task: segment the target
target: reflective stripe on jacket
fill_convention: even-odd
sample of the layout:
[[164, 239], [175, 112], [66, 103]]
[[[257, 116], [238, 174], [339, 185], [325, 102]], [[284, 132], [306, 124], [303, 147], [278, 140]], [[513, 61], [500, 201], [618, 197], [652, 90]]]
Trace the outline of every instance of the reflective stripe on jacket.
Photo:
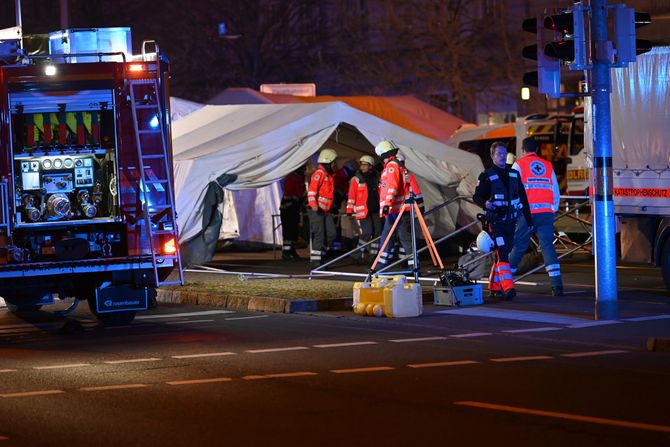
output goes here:
[[380, 205], [380, 216], [383, 211], [384, 207], [389, 207], [389, 214], [395, 214], [399, 213], [405, 201], [405, 182], [404, 169], [399, 163], [393, 155], [386, 160], [380, 179], [379, 191]]
[[380, 213], [382, 213], [384, 207], [388, 205], [390, 214], [398, 214], [403, 207], [410, 196], [409, 191], [411, 185], [416, 201], [419, 206], [423, 206], [423, 198], [422, 193], [414, 175], [409, 172], [409, 184], [406, 180], [406, 168], [399, 163], [394, 157], [390, 157], [386, 162], [380, 180], [379, 192], [380, 202]]
[[[506, 187], [503, 181], [495, 170], [492, 168], [486, 171], [491, 187], [491, 196], [489, 200], [499, 209], [494, 211], [488, 210], [486, 212], [488, 222], [495, 222], [507, 220], [507, 218], [516, 219], [518, 212], [523, 206], [520, 198], [518, 189], [522, 187], [519, 178], [518, 172], [509, 168], [509, 191]], [[503, 215], [499, 212], [504, 209]]]
[[[560, 198], [560, 194], [554, 173], [553, 167], [549, 161], [545, 160], [533, 153], [529, 153], [520, 158], [516, 162], [516, 169], [520, 172], [523, 185], [525, 189], [531, 213], [535, 213], [548, 212], [553, 213], [557, 207], [557, 203]], [[555, 197], [557, 193], [559, 197]]]
[[308, 188], [308, 206], [315, 210], [318, 208], [326, 212], [330, 210], [333, 204], [334, 186], [333, 176], [327, 172], [325, 168], [320, 163], [317, 170], [312, 174]]
[[356, 173], [350, 182], [346, 212], [348, 213], [352, 213], [357, 220], [361, 220], [367, 217], [368, 213], [367, 203], [368, 197], [368, 187], [361, 173]]

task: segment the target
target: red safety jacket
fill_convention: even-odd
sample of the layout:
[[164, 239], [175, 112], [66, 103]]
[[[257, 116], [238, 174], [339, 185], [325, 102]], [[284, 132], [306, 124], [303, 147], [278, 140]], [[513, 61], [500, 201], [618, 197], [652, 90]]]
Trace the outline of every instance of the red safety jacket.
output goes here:
[[394, 156], [390, 156], [385, 163], [384, 169], [381, 175], [379, 188], [380, 206], [380, 214], [382, 213], [385, 206], [389, 206], [389, 214], [397, 214], [405, 206], [405, 202], [409, 199], [409, 191], [410, 183], [416, 200], [419, 205], [423, 205], [423, 197], [420, 189], [413, 174], [409, 173], [409, 182], [405, 181], [406, 168], [399, 163]]
[[[415, 201], [419, 207], [422, 213], [424, 212], [424, 202], [422, 193], [414, 174], [410, 172], [409, 175], [410, 184], [413, 192]], [[406, 194], [409, 199], [409, 190], [408, 188]]]
[[533, 153], [529, 153], [518, 159], [516, 162], [521, 175], [521, 179], [525, 189], [529, 204], [531, 213], [554, 212], [554, 207], [558, 197], [555, 196], [557, 188], [554, 184], [555, 177], [553, 168], [550, 162], [545, 160]]
[[292, 197], [302, 198], [305, 193], [305, 176], [292, 171], [291, 173], [286, 176], [283, 182], [283, 195], [285, 198]]
[[334, 180], [332, 175], [328, 173], [326, 169], [319, 163], [317, 170], [312, 174], [308, 189], [308, 206], [314, 210], [320, 209], [326, 212], [330, 210], [333, 204], [334, 190]]
[[357, 173], [350, 181], [348, 196], [347, 206], [346, 210], [347, 214], [353, 214], [357, 220], [361, 220], [367, 217], [368, 213], [367, 201], [368, 199], [368, 188], [364, 178], [363, 178], [362, 174]]

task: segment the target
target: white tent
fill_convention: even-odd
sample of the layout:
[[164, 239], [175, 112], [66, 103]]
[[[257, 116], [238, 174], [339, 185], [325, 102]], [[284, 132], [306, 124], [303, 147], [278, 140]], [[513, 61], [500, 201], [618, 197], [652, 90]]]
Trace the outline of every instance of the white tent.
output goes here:
[[[458, 194], [469, 195], [473, 193], [479, 173], [484, 170], [479, 157], [415, 133], [339, 102], [330, 103], [206, 106], [173, 123], [173, 139], [176, 199], [182, 241], [188, 241], [202, 230], [202, 203], [207, 185], [223, 174], [234, 174], [238, 179], [225, 188], [235, 191], [260, 188], [278, 181], [307, 161], [342, 126], [354, 126], [367, 140], [359, 150], [370, 153], [374, 144], [385, 138], [393, 140], [405, 155], [407, 167], [418, 176], [428, 209]], [[437, 234], [443, 234], [472, 219], [478, 208], [461, 201], [441, 210], [430, 217], [427, 222]], [[240, 222], [241, 225], [260, 224], [261, 220], [268, 222], [271, 214], [278, 214], [278, 210], [258, 203], [247, 203], [247, 207], [256, 217], [255, 222]]]

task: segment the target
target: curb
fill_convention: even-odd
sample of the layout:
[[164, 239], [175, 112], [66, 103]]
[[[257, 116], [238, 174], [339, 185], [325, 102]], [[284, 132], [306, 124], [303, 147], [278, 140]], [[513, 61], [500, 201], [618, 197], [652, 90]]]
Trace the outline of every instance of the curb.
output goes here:
[[647, 339], [647, 350], [655, 352], [670, 352], [670, 338], [658, 338], [652, 337]]
[[319, 311], [351, 310], [353, 299], [347, 297], [321, 300], [313, 299], [295, 299], [241, 295], [214, 294], [206, 292], [187, 291], [161, 288], [157, 290], [156, 300], [160, 303], [195, 304], [243, 310], [280, 313], [312, 312]]

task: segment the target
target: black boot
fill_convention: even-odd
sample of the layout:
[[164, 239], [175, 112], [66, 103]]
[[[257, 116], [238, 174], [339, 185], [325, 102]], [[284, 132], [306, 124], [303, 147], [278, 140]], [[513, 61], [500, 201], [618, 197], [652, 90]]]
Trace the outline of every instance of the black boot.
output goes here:
[[516, 290], [513, 288], [512, 288], [507, 291], [503, 292], [503, 300], [508, 301], [512, 301], [516, 295]]
[[503, 298], [503, 292], [498, 290], [491, 290], [490, 289], [488, 298], [491, 299], [499, 299]]

